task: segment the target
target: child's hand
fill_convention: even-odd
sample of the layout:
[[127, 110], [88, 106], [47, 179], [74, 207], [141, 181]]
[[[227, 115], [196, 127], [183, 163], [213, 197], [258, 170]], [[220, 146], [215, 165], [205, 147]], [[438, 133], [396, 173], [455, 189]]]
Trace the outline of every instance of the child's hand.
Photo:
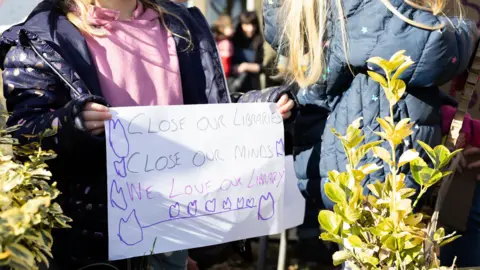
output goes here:
[[276, 104], [277, 106], [277, 110], [281, 115], [284, 120], [288, 119], [291, 115], [291, 111], [294, 107], [295, 103], [292, 99], [289, 98], [287, 94], [283, 94]]
[[104, 121], [109, 120], [113, 117], [109, 111], [109, 108], [103, 105], [96, 103], [90, 102], [86, 104], [82, 113], [82, 117], [84, 121], [84, 125], [89, 132], [94, 135], [98, 135], [104, 132]]
[[[463, 168], [473, 169], [477, 169], [480, 168], [480, 160], [477, 160], [468, 164], [465, 158], [466, 157], [473, 155], [479, 155], [480, 153], [480, 148], [472, 147], [467, 147], [463, 153], [461, 154], [463, 154], [460, 161], [460, 166], [459, 171], [462, 172]], [[480, 174], [478, 175], [477, 176], [477, 180], [480, 181]]]

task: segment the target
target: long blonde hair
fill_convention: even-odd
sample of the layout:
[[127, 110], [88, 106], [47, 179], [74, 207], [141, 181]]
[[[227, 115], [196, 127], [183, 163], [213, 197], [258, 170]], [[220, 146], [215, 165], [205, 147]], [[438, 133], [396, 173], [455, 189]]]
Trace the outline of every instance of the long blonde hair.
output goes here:
[[[89, 6], [93, 4], [94, 0], [61, 0], [62, 8], [67, 15], [68, 20], [73, 24], [81, 31], [88, 34], [96, 36], [103, 36], [107, 34], [107, 33], [104, 29], [95, 27], [88, 23], [88, 14]], [[183, 39], [188, 42], [188, 47], [185, 49], [189, 49], [193, 45], [191, 42], [190, 34], [187, 30], [188, 37], [184, 37], [175, 33], [171, 31], [165, 23], [164, 15], [168, 14], [175, 18], [187, 29], [187, 28], [183, 21], [178, 16], [167, 11], [159, 5], [152, 0], [140, 0], [145, 7], [152, 9], [158, 12], [160, 20], [164, 27], [173, 35]]]
[[[327, 14], [331, 8], [328, 0], [284, 0], [279, 15], [279, 20], [286, 22], [280, 40], [280, 50], [286, 53], [289, 60], [289, 66], [286, 71], [291, 80], [296, 81], [302, 88], [316, 83], [321, 77], [326, 66], [324, 54], [324, 40], [326, 33]], [[435, 15], [442, 14], [448, 0], [403, 0], [408, 4], [415, 8], [431, 12]], [[443, 24], [431, 26], [418, 23], [406, 17], [402, 14], [387, 0], [380, 0], [391, 12], [406, 22], [417, 27], [429, 30], [437, 30], [443, 28]], [[346, 30], [346, 23], [342, 5], [342, 0], [335, 0], [335, 7], [340, 24], [345, 55], [348, 63], [348, 50]], [[457, 4], [456, 10], [462, 17], [462, 6], [459, 0], [455, 0]]]

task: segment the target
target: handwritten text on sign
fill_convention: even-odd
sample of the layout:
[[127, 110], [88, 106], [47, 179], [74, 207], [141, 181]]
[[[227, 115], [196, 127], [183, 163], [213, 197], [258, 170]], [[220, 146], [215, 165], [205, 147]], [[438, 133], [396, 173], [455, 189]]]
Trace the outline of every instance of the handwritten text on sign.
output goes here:
[[210, 245], [264, 235], [278, 233], [284, 229], [283, 220], [285, 165], [282, 118], [276, 111], [275, 104], [241, 104], [113, 108], [114, 119], [106, 123], [108, 180], [109, 256], [112, 260], [133, 257], [152, 253], [160, 253]]

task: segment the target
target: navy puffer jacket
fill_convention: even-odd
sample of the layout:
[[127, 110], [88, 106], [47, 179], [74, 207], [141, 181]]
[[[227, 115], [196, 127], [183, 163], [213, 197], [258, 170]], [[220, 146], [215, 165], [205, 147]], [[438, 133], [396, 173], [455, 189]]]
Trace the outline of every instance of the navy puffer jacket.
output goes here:
[[[440, 106], [446, 101], [437, 86], [442, 85], [467, 68], [477, 40], [476, 26], [472, 22], [453, 19], [449, 20], [412, 7], [401, 0], [390, 0], [393, 6], [406, 17], [423, 24], [433, 26], [444, 23], [445, 27], [441, 30], [431, 31], [418, 28], [405, 22], [393, 14], [378, 0], [349, 0], [343, 2], [346, 20], [347, 42], [350, 51], [348, 61], [354, 73], [349, 70], [342, 43], [341, 27], [335, 6], [331, 8], [328, 20], [326, 56], [327, 68], [323, 78], [313, 85], [299, 91], [298, 98], [302, 106], [295, 122], [294, 141], [295, 166], [300, 188], [306, 197], [315, 200], [322, 207], [332, 208], [333, 204], [321, 190], [327, 179], [327, 173], [331, 170], [345, 171], [347, 161], [341, 142], [329, 131], [333, 128], [344, 134], [349, 124], [359, 117], [363, 117], [363, 127], [366, 135], [365, 143], [380, 140], [373, 132], [381, 130], [375, 118], [389, 115], [389, 104], [380, 86], [366, 75], [368, 68], [382, 73], [378, 67], [367, 65], [366, 60], [375, 55], [387, 59], [400, 50], [406, 50], [406, 54], [415, 62], [401, 77], [407, 84], [407, 93], [394, 109], [394, 116], [397, 121], [401, 118], [410, 118], [416, 123], [414, 132], [397, 151], [401, 152], [413, 147], [423, 153], [415, 142], [421, 140], [432, 146], [440, 144], [442, 135], [440, 128], [441, 119]], [[277, 20], [280, 0], [265, 1], [264, 12], [265, 33], [267, 41], [277, 48], [281, 29], [281, 20]], [[388, 170], [388, 166], [364, 179], [364, 186], [378, 179], [383, 179]], [[381, 160], [368, 153], [362, 162], [383, 165]], [[416, 188], [415, 181], [407, 175], [407, 186]], [[404, 167], [404, 174], [409, 169]]]

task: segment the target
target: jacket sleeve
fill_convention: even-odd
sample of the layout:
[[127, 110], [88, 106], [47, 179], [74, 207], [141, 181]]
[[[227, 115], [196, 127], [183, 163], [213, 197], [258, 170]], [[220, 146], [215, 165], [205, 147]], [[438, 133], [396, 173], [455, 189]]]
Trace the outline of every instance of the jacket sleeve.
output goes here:
[[471, 129], [472, 132], [471, 133], [470, 145], [474, 146], [475, 147], [480, 148], [480, 120], [475, 119], [471, 119], [470, 121]]
[[431, 32], [423, 50], [423, 52], [418, 62], [410, 83], [412, 85], [443, 85], [467, 69], [477, 48], [478, 36], [478, 31], [474, 22], [469, 20], [463, 20], [461, 21], [456, 18], [439, 18], [445, 26], [443, 29]]
[[53, 150], [60, 155], [81, 154], [96, 150], [95, 146], [103, 146], [104, 138], [92, 136], [85, 131], [80, 113], [86, 102], [104, 103], [103, 99], [88, 95], [73, 97], [60, 81], [30, 48], [19, 46], [14, 46], [7, 53], [4, 61], [3, 84], [7, 107], [10, 114], [7, 125], [11, 126], [20, 125], [18, 130], [12, 135], [21, 141], [19, 142], [26, 143], [37, 138], [28, 138], [24, 135], [38, 135], [49, 129], [57, 129], [56, 135], [42, 139], [42, 148]]
[[263, 90], [253, 90], [243, 94], [239, 93], [232, 94], [232, 101], [236, 103], [268, 102], [277, 102], [283, 94], [289, 95], [290, 99], [294, 100], [297, 105], [298, 103], [295, 92], [296, 92], [296, 85], [293, 84], [291, 85], [280, 86], [267, 88]]

